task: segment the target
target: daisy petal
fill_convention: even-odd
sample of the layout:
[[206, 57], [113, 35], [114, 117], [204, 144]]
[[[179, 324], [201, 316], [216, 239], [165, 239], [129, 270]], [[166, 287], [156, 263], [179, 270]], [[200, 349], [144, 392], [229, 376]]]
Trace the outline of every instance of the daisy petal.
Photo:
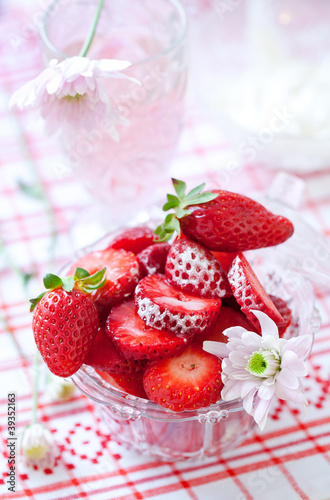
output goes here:
[[228, 357], [228, 351], [227, 344], [221, 342], [213, 341], [204, 341], [203, 344], [203, 349], [207, 352], [214, 355], [219, 357], [220, 358]]
[[278, 329], [275, 323], [269, 316], [262, 312], [257, 310], [251, 310], [251, 311], [257, 318], [259, 322], [261, 329], [262, 333], [262, 337], [267, 336], [271, 336], [275, 339], [279, 339]]
[[270, 408], [272, 400], [272, 399], [267, 400], [263, 400], [259, 398], [257, 398], [257, 400], [255, 404], [253, 412], [253, 416], [260, 429], [263, 430], [265, 426]]

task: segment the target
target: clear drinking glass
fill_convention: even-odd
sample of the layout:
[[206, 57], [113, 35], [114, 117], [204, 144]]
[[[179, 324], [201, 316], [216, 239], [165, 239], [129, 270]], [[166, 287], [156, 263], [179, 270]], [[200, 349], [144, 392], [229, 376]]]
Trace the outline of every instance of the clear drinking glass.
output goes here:
[[[112, 439], [136, 450], [167, 461], [184, 460], [199, 460], [210, 457], [218, 457], [225, 451], [233, 448], [245, 440], [254, 426], [254, 419], [243, 410], [241, 398], [229, 402], [221, 401], [206, 408], [175, 413], [151, 401], [128, 394], [110, 385], [90, 366], [83, 365], [81, 369], [73, 375], [72, 379], [78, 388], [93, 401], [107, 430]], [[315, 299], [313, 289], [309, 280], [286, 266], [282, 266], [277, 260], [275, 250], [273, 256], [265, 255], [259, 250], [249, 252], [249, 258], [258, 277], [268, 293], [283, 298], [292, 310], [292, 323], [285, 333], [285, 338], [307, 334], [315, 335], [320, 325], [320, 318], [314, 303]], [[83, 255], [91, 251], [107, 248], [116, 234], [112, 233], [103, 238], [96, 243], [81, 250], [74, 256], [73, 262]]]
[[[186, 17], [185, 12], [178, 0], [107, 0], [104, 4], [93, 41], [87, 55], [91, 59], [119, 59], [131, 61], [132, 65], [124, 73], [139, 80], [142, 86], [128, 80], [105, 79], [101, 80], [118, 112], [126, 119], [127, 123], [116, 127], [120, 140], [116, 143], [101, 127], [87, 134], [77, 129], [77, 139], [73, 147], [63, 142], [66, 154], [66, 162], [84, 182], [93, 198], [104, 206], [112, 226], [126, 223], [135, 218], [137, 213], [153, 205], [162, 191], [161, 186], [167, 176], [167, 168], [175, 150], [180, 132], [187, 72], [186, 39]], [[54, 58], [61, 60], [69, 56], [78, 55], [89, 32], [97, 8], [98, 0], [57, 0], [51, 4], [44, 17], [41, 30], [45, 63]]]

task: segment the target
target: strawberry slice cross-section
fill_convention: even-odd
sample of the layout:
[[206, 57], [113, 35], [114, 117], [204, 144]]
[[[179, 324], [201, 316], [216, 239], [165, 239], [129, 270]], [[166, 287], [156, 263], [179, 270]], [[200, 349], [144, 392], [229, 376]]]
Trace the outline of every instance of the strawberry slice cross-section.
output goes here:
[[144, 372], [143, 381], [144, 388], [149, 399], [164, 407], [177, 412], [205, 407], [217, 402], [220, 398], [220, 393], [223, 385], [221, 379], [221, 360], [215, 356], [204, 351], [200, 345], [192, 343], [180, 356], [162, 360], [151, 362]]
[[269, 296], [263, 287], [245, 256], [240, 252], [233, 261], [232, 266], [228, 274], [228, 279], [237, 302], [241, 307], [241, 311], [245, 314], [247, 318], [254, 326], [259, 334], [261, 331], [259, 321], [251, 310], [259, 310], [265, 313], [275, 322], [279, 329], [285, 327], [285, 321]]
[[167, 330], [172, 332], [178, 336], [187, 336], [191, 337], [197, 333], [203, 331], [210, 326], [215, 320], [219, 312], [221, 305], [221, 299], [202, 298], [185, 292], [178, 289], [167, 283], [164, 276], [159, 274], [155, 274], [146, 277], [141, 280], [135, 290], [135, 303], [137, 307], [137, 313], [148, 326], [161, 330]]
[[138, 360], [149, 359], [153, 360], [162, 357], [167, 357], [181, 352], [188, 344], [188, 339], [184, 337], [178, 337], [171, 332], [161, 331], [148, 327], [141, 319], [136, 312], [133, 299], [114, 307], [108, 317], [106, 324], [106, 331], [118, 349], [126, 359], [133, 359]]
[[219, 298], [231, 296], [232, 292], [226, 275], [220, 263], [214, 255], [200, 244], [186, 239], [177, 239], [173, 244], [168, 254], [166, 264], [165, 273], [167, 282], [189, 293], [195, 294], [202, 297]]
[[111, 373], [126, 374], [136, 373], [142, 371], [148, 361], [146, 360], [128, 360], [124, 358], [122, 354], [118, 352], [114, 344], [105, 331], [105, 327], [100, 327], [97, 334], [92, 347], [88, 353], [85, 363], [86, 364], [95, 368], [96, 369]]

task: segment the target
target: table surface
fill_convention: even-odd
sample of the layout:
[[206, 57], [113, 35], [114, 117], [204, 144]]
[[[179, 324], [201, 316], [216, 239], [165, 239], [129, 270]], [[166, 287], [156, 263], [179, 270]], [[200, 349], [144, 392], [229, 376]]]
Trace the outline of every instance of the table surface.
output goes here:
[[[35, 11], [20, 1], [0, 3], [0, 68], [2, 85], [0, 91], [0, 307], [0, 380], [1, 394], [0, 418], [1, 440], [0, 495], [2, 499], [29, 498], [38, 500], [109, 499], [216, 499], [284, 499], [330, 500], [330, 291], [315, 285], [316, 303], [321, 315], [323, 325], [316, 337], [312, 354], [308, 361], [309, 376], [303, 382], [310, 403], [305, 412], [280, 400], [273, 405], [270, 418], [263, 432], [256, 431], [239, 447], [220, 458], [200, 463], [164, 463], [128, 450], [115, 442], [115, 436], [108, 436], [99, 421], [89, 400], [77, 392], [69, 402], [46, 403], [41, 392], [38, 417], [53, 433], [59, 452], [55, 468], [43, 471], [27, 469], [20, 463], [18, 467], [16, 493], [9, 492], [7, 482], [7, 392], [16, 392], [18, 397], [17, 434], [31, 419], [34, 345], [31, 333], [31, 317], [28, 311], [27, 298], [40, 289], [43, 272], [58, 268], [72, 252], [71, 224], [82, 206], [80, 185], [73, 176], [59, 177], [50, 166], [61, 154], [55, 140], [44, 136], [38, 124], [30, 126], [31, 115], [8, 112], [8, 99], [14, 90], [38, 73], [40, 66], [39, 44], [33, 22], [33, 12], [41, 12], [41, 2]], [[208, 120], [203, 110], [190, 99], [186, 109], [185, 122], [178, 153], [171, 167], [176, 176], [189, 179], [191, 186], [203, 179], [214, 186], [219, 180], [219, 170], [225, 166], [232, 154], [230, 147]], [[330, 165], [329, 169], [300, 176], [307, 185], [301, 214], [315, 229], [326, 236], [330, 235]], [[246, 165], [237, 176], [232, 176], [229, 189], [247, 193], [267, 190], [276, 173], [259, 165]], [[39, 198], [27, 193], [22, 185], [38, 185], [41, 194]], [[34, 273], [27, 287], [23, 286], [22, 273]]]

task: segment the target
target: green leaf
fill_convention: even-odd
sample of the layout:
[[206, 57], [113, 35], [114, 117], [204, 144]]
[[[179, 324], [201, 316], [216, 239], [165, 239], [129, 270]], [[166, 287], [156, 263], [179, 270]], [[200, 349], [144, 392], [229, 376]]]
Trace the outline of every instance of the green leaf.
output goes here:
[[201, 193], [205, 187], [205, 183], [202, 184], [194, 188], [187, 194], [186, 198], [188, 199], [193, 198], [197, 195]]
[[191, 211], [183, 209], [179, 209], [176, 213], [176, 218], [179, 219], [180, 219], [187, 215], [191, 214]]
[[30, 312], [34, 312], [33, 311], [38, 303], [45, 294], [49, 292], [45, 291], [35, 298], [34, 299], [30, 299], [31, 306], [30, 307]]
[[203, 193], [199, 195], [192, 200], [189, 200], [189, 205], [195, 205], [199, 204], [206, 203], [215, 199], [218, 195], [217, 193], [213, 193], [207, 192], [208, 193]]
[[62, 286], [65, 291], [68, 292], [72, 292], [73, 289], [75, 285], [75, 281], [74, 277], [70, 276], [71, 277], [67, 277], [63, 278], [62, 282]]
[[80, 280], [85, 278], [91, 275], [90, 274], [90, 273], [84, 269], [82, 268], [78, 268], [77, 266], [74, 276], [75, 280]]
[[156, 235], [160, 235], [163, 231], [163, 226], [162, 224], [158, 226], [154, 231], [154, 232]]
[[169, 200], [164, 204], [163, 209], [163, 211], [166, 211], [172, 208], [178, 207], [180, 205], [180, 201], [176, 196], [169, 194], [167, 194], [167, 198]]
[[83, 286], [90, 285], [96, 285], [100, 287], [100, 283], [103, 279], [105, 275], [106, 271], [106, 267], [103, 268], [103, 269], [96, 272], [94, 274], [83, 279], [81, 281], [83, 284]]
[[62, 285], [62, 279], [56, 275], [50, 273], [45, 275], [43, 281], [45, 288], [49, 289], [53, 289], [58, 287]]
[[185, 193], [186, 189], [186, 183], [177, 179], [172, 178], [172, 182], [175, 190], [180, 200], [184, 199], [186, 195]]
[[177, 218], [175, 216], [172, 221], [172, 224], [175, 231], [177, 232], [178, 236], [182, 235], [181, 234], [181, 231], [180, 224]]
[[[164, 226], [168, 225], [170, 224], [172, 220], [175, 215], [172, 213], [173, 214], [168, 214], [165, 219]], [[163, 226], [163, 230], [165, 229]]]
[[23, 180], [18, 180], [18, 185], [20, 190], [26, 195], [33, 198], [38, 199], [44, 199], [44, 195], [42, 191], [39, 186], [25, 183]]

